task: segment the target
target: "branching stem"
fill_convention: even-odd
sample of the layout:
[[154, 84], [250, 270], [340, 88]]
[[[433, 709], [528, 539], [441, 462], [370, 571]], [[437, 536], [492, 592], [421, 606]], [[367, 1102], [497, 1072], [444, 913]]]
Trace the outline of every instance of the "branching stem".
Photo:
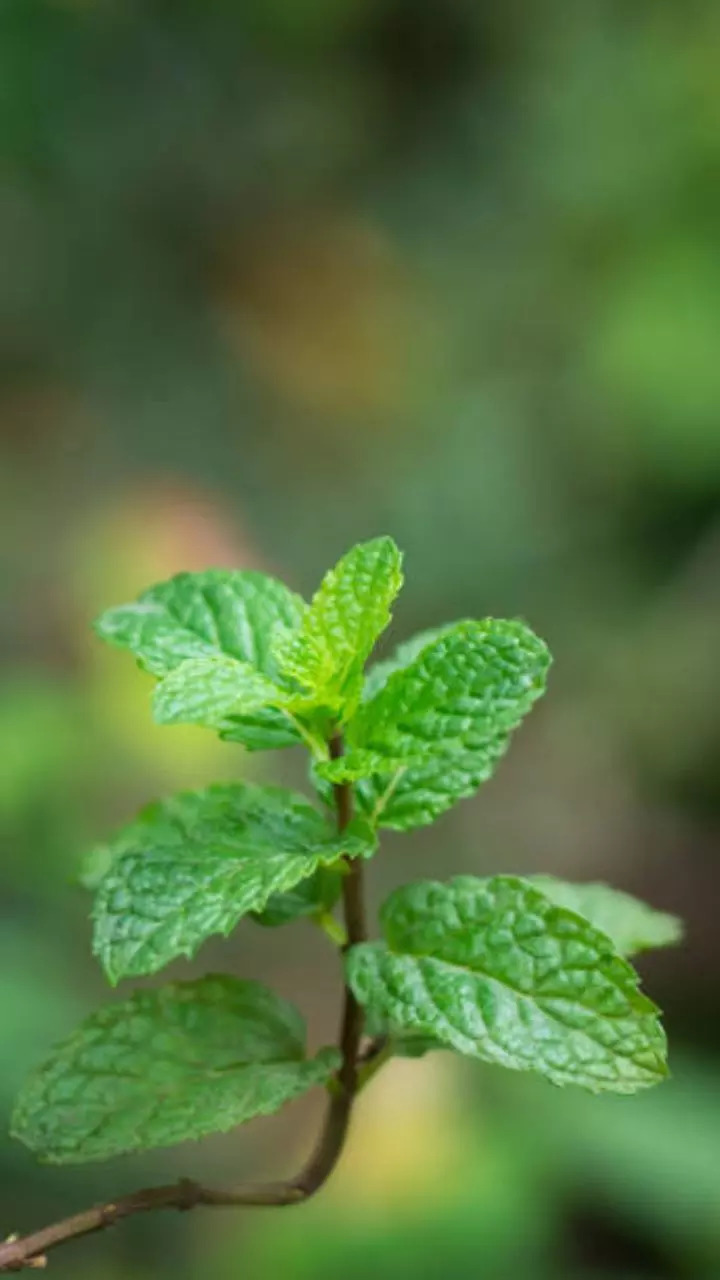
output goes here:
[[[339, 1042], [342, 1059], [319, 1140], [307, 1163], [294, 1178], [279, 1183], [249, 1184], [227, 1191], [208, 1188], [186, 1178], [170, 1185], [143, 1189], [72, 1216], [24, 1237], [11, 1237], [0, 1245], [0, 1273], [45, 1267], [47, 1251], [72, 1239], [102, 1230], [128, 1217], [161, 1209], [189, 1210], [198, 1207], [283, 1206], [299, 1203], [314, 1195], [325, 1183], [336, 1166], [344, 1147], [355, 1097], [358, 1090], [360, 1050], [363, 1027], [363, 1013], [346, 983]], [[341, 952], [366, 939], [365, 911], [361, 860], [348, 860], [348, 872], [343, 878], [343, 909], [347, 939]], [[349, 782], [333, 786], [338, 830], [342, 833], [352, 818], [353, 793]], [[337, 760], [343, 753], [342, 739], [337, 734], [329, 743], [330, 757]]]

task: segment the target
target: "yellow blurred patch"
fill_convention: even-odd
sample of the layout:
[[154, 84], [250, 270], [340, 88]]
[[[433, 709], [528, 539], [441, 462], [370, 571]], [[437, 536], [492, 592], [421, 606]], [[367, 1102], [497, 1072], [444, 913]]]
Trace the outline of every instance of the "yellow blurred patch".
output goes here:
[[338, 1168], [324, 1193], [325, 1197], [351, 1201], [354, 1209], [394, 1208], [431, 1198], [435, 1204], [445, 1185], [451, 1194], [454, 1183], [453, 1172], [464, 1158], [465, 1151], [462, 1124], [453, 1101], [457, 1094], [457, 1065], [450, 1054], [434, 1053], [419, 1061], [396, 1059], [386, 1066], [358, 1100], [348, 1147]]

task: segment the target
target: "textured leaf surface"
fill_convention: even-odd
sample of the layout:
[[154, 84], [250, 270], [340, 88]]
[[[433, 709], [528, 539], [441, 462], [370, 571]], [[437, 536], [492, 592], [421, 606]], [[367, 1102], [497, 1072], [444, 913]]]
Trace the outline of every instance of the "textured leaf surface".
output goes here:
[[263, 911], [274, 894], [287, 892], [322, 866], [336, 861], [341, 855], [367, 856], [375, 849], [371, 832], [360, 819], [339, 836], [328, 823], [304, 798], [284, 789], [237, 784], [223, 784], [178, 796], [150, 807], [110, 845], [111, 865], [98, 886], [94, 910], [94, 949], [113, 983], [123, 977], [154, 973], [178, 955], [191, 956], [209, 935], [228, 935], [245, 913]]
[[339, 758], [325, 761], [316, 761], [313, 765], [313, 773], [316, 779], [322, 779], [330, 783], [354, 782], [375, 774], [388, 774], [404, 767], [406, 761], [385, 757], [377, 752], [369, 751], [359, 748], [348, 752]]
[[630, 1093], [656, 1083], [666, 1075], [665, 1042], [656, 1007], [639, 991], [637, 975], [626, 961], [616, 954], [609, 939], [580, 917], [551, 903], [531, 885], [517, 878], [501, 876], [486, 880], [463, 876], [447, 883], [421, 882], [393, 893], [381, 912], [386, 943], [361, 944], [348, 954], [348, 975], [356, 997], [398, 1032], [429, 1036], [460, 1052], [517, 1070], [535, 1070], [557, 1085], [578, 1084], [594, 1092]]
[[277, 580], [256, 571], [237, 571], [216, 569], [197, 573], [182, 573], [145, 591], [136, 602], [106, 610], [95, 623], [97, 634], [111, 643], [130, 650], [147, 670], [162, 677], [188, 658], [213, 657], [221, 653], [249, 662], [271, 677], [276, 673], [270, 649], [273, 631], [278, 624], [293, 628], [299, 625], [306, 607], [302, 599]]
[[284, 696], [277, 686], [252, 665], [228, 656], [219, 656], [211, 658], [190, 659], [183, 662], [157, 685], [153, 699], [153, 716], [159, 724], [188, 723], [223, 729], [228, 727], [228, 717], [256, 712], [266, 706], [277, 706]]
[[298, 631], [282, 635], [276, 646], [277, 659], [284, 674], [296, 682], [301, 691], [296, 700], [297, 708], [324, 707], [348, 715], [359, 700], [362, 684], [362, 669], [378, 637], [390, 621], [390, 608], [402, 585], [401, 554], [391, 538], [384, 537], [355, 546], [328, 572], [305, 614]]
[[298, 1011], [258, 983], [211, 975], [195, 982], [174, 983], [154, 991], [137, 991], [129, 1000], [104, 1007], [89, 1017], [27, 1081], [16, 1104], [11, 1132], [48, 1162], [71, 1163], [101, 1160], [128, 1152], [174, 1144], [230, 1129], [257, 1116], [269, 1114], [314, 1085], [326, 1082], [338, 1064], [336, 1050], [323, 1050], [314, 1060], [305, 1059], [305, 1027]]
[[[255, 571], [213, 570], [198, 573], [182, 573], [145, 591], [136, 602], [108, 610], [95, 623], [97, 633], [108, 642], [131, 651], [144, 668], [158, 677], [166, 676], [187, 659], [212, 659], [224, 656], [250, 663], [272, 681], [278, 674], [272, 651], [273, 634], [282, 627], [290, 633], [299, 626], [306, 607], [302, 599], [276, 579]], [[288, 745], [300, 739], [290, 720], [281, 712], [274, 710], [258, 710], [250, 716], [246, 736], [244, 716], [236, 716], [223, 734], [254, 749]]]
[[365, 752], [367, 761], [382, 756], [394, 767], [359, 783], [358, 794], [365, 809], [372, 811], [380, 825], [402, 830], [428, 823], [461, 798], [471, 795], [491, 774], [506, 749], [510, 735], [544, 691], [550, 658], [546, 645], [522, 622], [488, 619], [481, 622], [462, 622], [440, 632], [408, 665], [390, 674], [374, 697], [362, 704], [347, 730], [349, 768], [360, 758], [357, 751]]
[[611, 939], [620, 954], [628, 956], [647, 950], [674, 944], [681, 940], [683, 933], [682, 923], [676, 916], [656, 910], [633, 896], [600, 883], [574, 884], [551, 876], [537, 875], [528, 878], [529, 882], [554, 903], [582, 916]]
[[297, 745], [303, 740], [295, 722], [284, 711], [270, 707], [263, 707], [254, 712], [245, 712], [241, 715], [227, 715], [222, 728], [218, 729], [219, 737], [224, 741], [241, 743], [248, 751], [271, 750]]

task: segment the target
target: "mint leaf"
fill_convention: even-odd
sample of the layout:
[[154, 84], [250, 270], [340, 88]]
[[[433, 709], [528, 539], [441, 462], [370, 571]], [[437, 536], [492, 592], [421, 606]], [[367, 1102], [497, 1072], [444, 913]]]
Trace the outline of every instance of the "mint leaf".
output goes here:
[[356, 782], [374, 774], [388, 774], [403, 768], [407, 762], [402, 759], [386, 757], [375, 751], [368, 751], [361, 748], [347, 752], [337, 759], [313, 761], [312, 774], [315, 780], [321, 779], [330, 783]]
[[681, 940], [683, 933], [682, 922], [676, 916], [655, 910], [633, 896], [600, 883], [573, 884], [547, 875], [533, 875], [527, 881], [552, 902], [580, 915], [609, 937], [620, 955], [630, 956], [646, 950], [675, 944]]
[[159, 676], [166, 675], [184, 660], [225, 654], [250, 663], [270, 677], [276, 674], [271, 648], [273, 632], [278, 625], [293, 628], [299, 626], [306, 606], [302, 600], [278, 580], [256, 571], [213, 569], [197, 573], [182, 573], [143, 592], [137, 601], [105, 611], [94, 624], [97, 634], [108, 642], [131, 651], [145, 669]]
[[[291, 632], [299, 626], [306, 607], [302, 599], [277, 580], [260, 572], [213, 569], [198, 573], [182, 573], [145, 591], [136, 602], [106, 610], [94, 624], [99, 636], [110, 643], [130, 650], [144, 669], [159, 677], [167, 676], [186, 660], [228, 657], [250, 664], [274, 683], [279, 673], [272, 652], [273, 635], [280, 629]], [[300, 740], [297, 729], [283, 712], [273, 708], [254, 711], [247, 721], [244, 714], [230, 717], [222, 736], [256, 749], [290, 745]]]
[[156, 972], [176, 956], [192, 956], [204, 940], [213, 934], [228, 935], [245, 914], [264, 911], [274, 894], [287, 892], [321, 866], [335, 862], [342, 856], [369, 856], [374, 850], [374, 836], [362, 820], [357, 820], [340, 836], [304, 798], [284, 789], [236, 783], [217, 785], [198, 792], [189, 792], [150, 807], [112, 842], [110, 867], [100, 882], [94, 908], [94, 949], [111, 981]]
[[398, 670], [403, 669], [416, 659], [423, 650], [446, 631], [451, 630], [457, 623], [427, 629], [414, 635], [400, 644], [388, 658], [374, 664], [366, 671], [362, 694], [363, 701], [369, 701], [387, 682], [388, 678]]
[[304, 917], [320, 915], [330, 911], [340, 897], [343, 875], [342, 869], [321, 866], [315, 873], [286, 892], [272, 895], [262, 913], [254, 913], [253, 919], [263, 927], [277, 927]]
[[362, 669], [378, 637], [390, 621], [390, 606], [402, 586], [401, 554], [391, 538], [383, 537], [354, 547], [325, 576], [297, 630], [278, 635], [275, 652], [282, 673], [300, 687], [293, 704], [299, 711], [321, 706], [346, 719], [358, 702], [362, 686]]
[[300, 744], [302, 740], [302, 736], [293, 717], [282, 710], [266, 706], [252, 712], [246, 711], [239, 715], [228, 715], [217, 735], [224, 741], [236, 742], [242, 745], [249, 751], [280, 749]]
[[338, 1064], [339, 1054], [328, 1048], [309, 1061], [305, 1055], [305, 1027], [297, 1010], [258, 983], [213, 974], [194, 982], [170, 984], [158, 990], [136, 991], [129, 1000], [95, 1011], [27, 1081], [18, 1099], [12, 1120], [12, 1133], [48, 1163], [77, 1163], [105, 1159], [125, 1153], [174, 1144], [229, 1130], [259, 1115], [269, 1114], [316, 1084], [325, 1084]]
[[464, 621], [441, 631], [406, 666], [391, 672], [376, 694], [361, 705], [347, 728], [347, 769], [384, 757], [385, 768], [357, 785], [360, 802], [378, 824], [402, 830], [431, 822], [455, 802], [472, 794], [491, 774], [506, 749], [510, 735], [544, 691], [550, 656], [545, 644], [522, 622], [489, 619], [480, 622]]
[[656, 1083], [667, 1074], [665, 1041], [656, 1006], [639, 991], [637, 976], [629, 964], [614, 952], [611, 940], [577, 915], [552, 904], [529, 883], [514, 877], [498, 876], [487, 880], [461, 876], [444, 884], [427, 880], [398, 891], [387, 900], [380, 914], [386, 943], [361, 944], [350, 951], [347, 961], [348, 978], [357, 999], [389, 1023], [392, 1031], [430, 1037], [462, 1053], [517, 1070], [534, 1070], [557, 1085], [576, 1084], [595, 1092], [631, 1093]]
[[187, 723], [203, 725], [214, 728], [228, 728], [228, 717], [258, 711], [267, 705], [276, 706], [283, 701], [283, 693], [256, 668], [249, 663], [224, 655], [215, 657], [185, 660], [157, 685], [153, 698], [153, 716], [159, 724]]

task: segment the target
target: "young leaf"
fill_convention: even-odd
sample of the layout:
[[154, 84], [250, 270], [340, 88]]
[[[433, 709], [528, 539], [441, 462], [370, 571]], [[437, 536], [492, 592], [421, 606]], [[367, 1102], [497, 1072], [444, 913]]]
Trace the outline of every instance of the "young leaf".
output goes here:
[[391, 538], [384, 537], [355, 546], [326, 575], [304, 616], [298, 630], [278, 635], [275, 652], [281, 672], [300, 687], [294, 704], [297, 709], [326, 708], [346, 719], [358, 702], [362, 686], [362, 669], [378, 637], [390, 621], [390, 608], [402, 585], [401, 554]]
[[334, 1049], [323, 1049], [315, 1059], [306, 1059], [304, 1022], [295, 1008], [258, 983], [213, 974], [194, 982], [170, 984], [160, 989], [135, 992], [127, 1001], [104, 1007], [89, 1017], [27, 1081], [18, 1099], [12, 1121], [12, 1134], [51, 1163], [78, 1163], [105, 1159], [125, 1153], [174, 1144], [230, 1129], [260, 1115], [268, 1114], [315, 1085], [327, 1083], [340, 1058]]
[[548, 875], [533, 875], [527, 880], [552, 902], [580, 915], [609, 937], [621, 955], [630, 956], [646, 950], [675, 944], [681, 940], [683, 933], [682, 921], [676, 916], [655, 910], [631, 895], [600, 883], [573, 884]]
[[187, 723], [222, 729], [228, 727], [228, 717], [254, 712], [268, 706], [278, 706], [283, 700], [283, 692], [250, 663], [222, 656], [186, 660], [159, 682], [153, 695], [153, 716], [159, 724]]
[[[136, 602], [111, 609], [102, 614], [94, 626], [100, 638], [132, 652], [142, 667], [158, 677], [167, 676], [188, 659], [213, 659], [228, 657], [250, 664], [274, 683], [278, 673], [272, 653], [273, 634], [280, 628], [291, 632], [299, 626], [306, 607], [302, 599], [277, 580], [259, 572], [214, 569], [198, 573], [182, 573], [145, 591]], [[255, 710], [246, 724], [244, 715], [233, 716], [222, 735], [256, 749], [290, 745], [301, 740], [296, 728], [284, 712], [269, 708]]]
[[631, 1093], [656, 1083], [667, 1074], [665, 1041], [656, 1006], [639, 991], [637, 976], [629, 964], [614, 952], [610, 939], [576, 915], [551, 903], [529, 883], [514, 877], [500, 876], [485, 880], [462, 876], [447, 883], [421, 882], [395, 892], [384, 905], [381, 914], [386, 943], [361, 944], [350, 951], [347, 962], [348, 977], [357, 998], [395, 1031], [430, 1037], [462, 1053], [518, 1070], [534, 1070], [557, 1085], [576, 1084], [595, 1092]]
[[287, 892], [321, 866], [335, 862], [342, 856], [370, 856], [375, 846], [371, 831], [360, 818], [340, 836], [303, 797], [282, 789], [237, 783], [220, 785], [182, 795], [150, 807], [137, 821], [120, 833], [111, 847], [112, 861], [97, 890], [94, 912], [94, 948], [111, 982], [158, 971], [177, 956], [192, 956], [204, 940], [214, 934], [227, 936], [246, 913], [263, 911], [274, 894]]
[[361, 705], [347, 729], [348, 756], [344, 768], [355, 771], [362, 763], [384, 758], [387, 766], [358, 784], [359, 801], [380, 825], [403, 830], [430, 822], [458, 800], [472, 794], [491, 774], [506, 749], [510, 735], [544, 691], [550, 656], [545, 644], [521, 622], [489, 619], [482, 622], [462, 622], [442, 631], [421, 648], [414, 660], [390, 674], [374, 697]]
[[407, 760], [385, 757], [379, 753], [358, 748], [350, 751], [335, 759], [313, 761], [312, 774], [315, 780], [321, 779], [330, 783], [355, 782], [377, 774], [388, 774], [407, 767]]

